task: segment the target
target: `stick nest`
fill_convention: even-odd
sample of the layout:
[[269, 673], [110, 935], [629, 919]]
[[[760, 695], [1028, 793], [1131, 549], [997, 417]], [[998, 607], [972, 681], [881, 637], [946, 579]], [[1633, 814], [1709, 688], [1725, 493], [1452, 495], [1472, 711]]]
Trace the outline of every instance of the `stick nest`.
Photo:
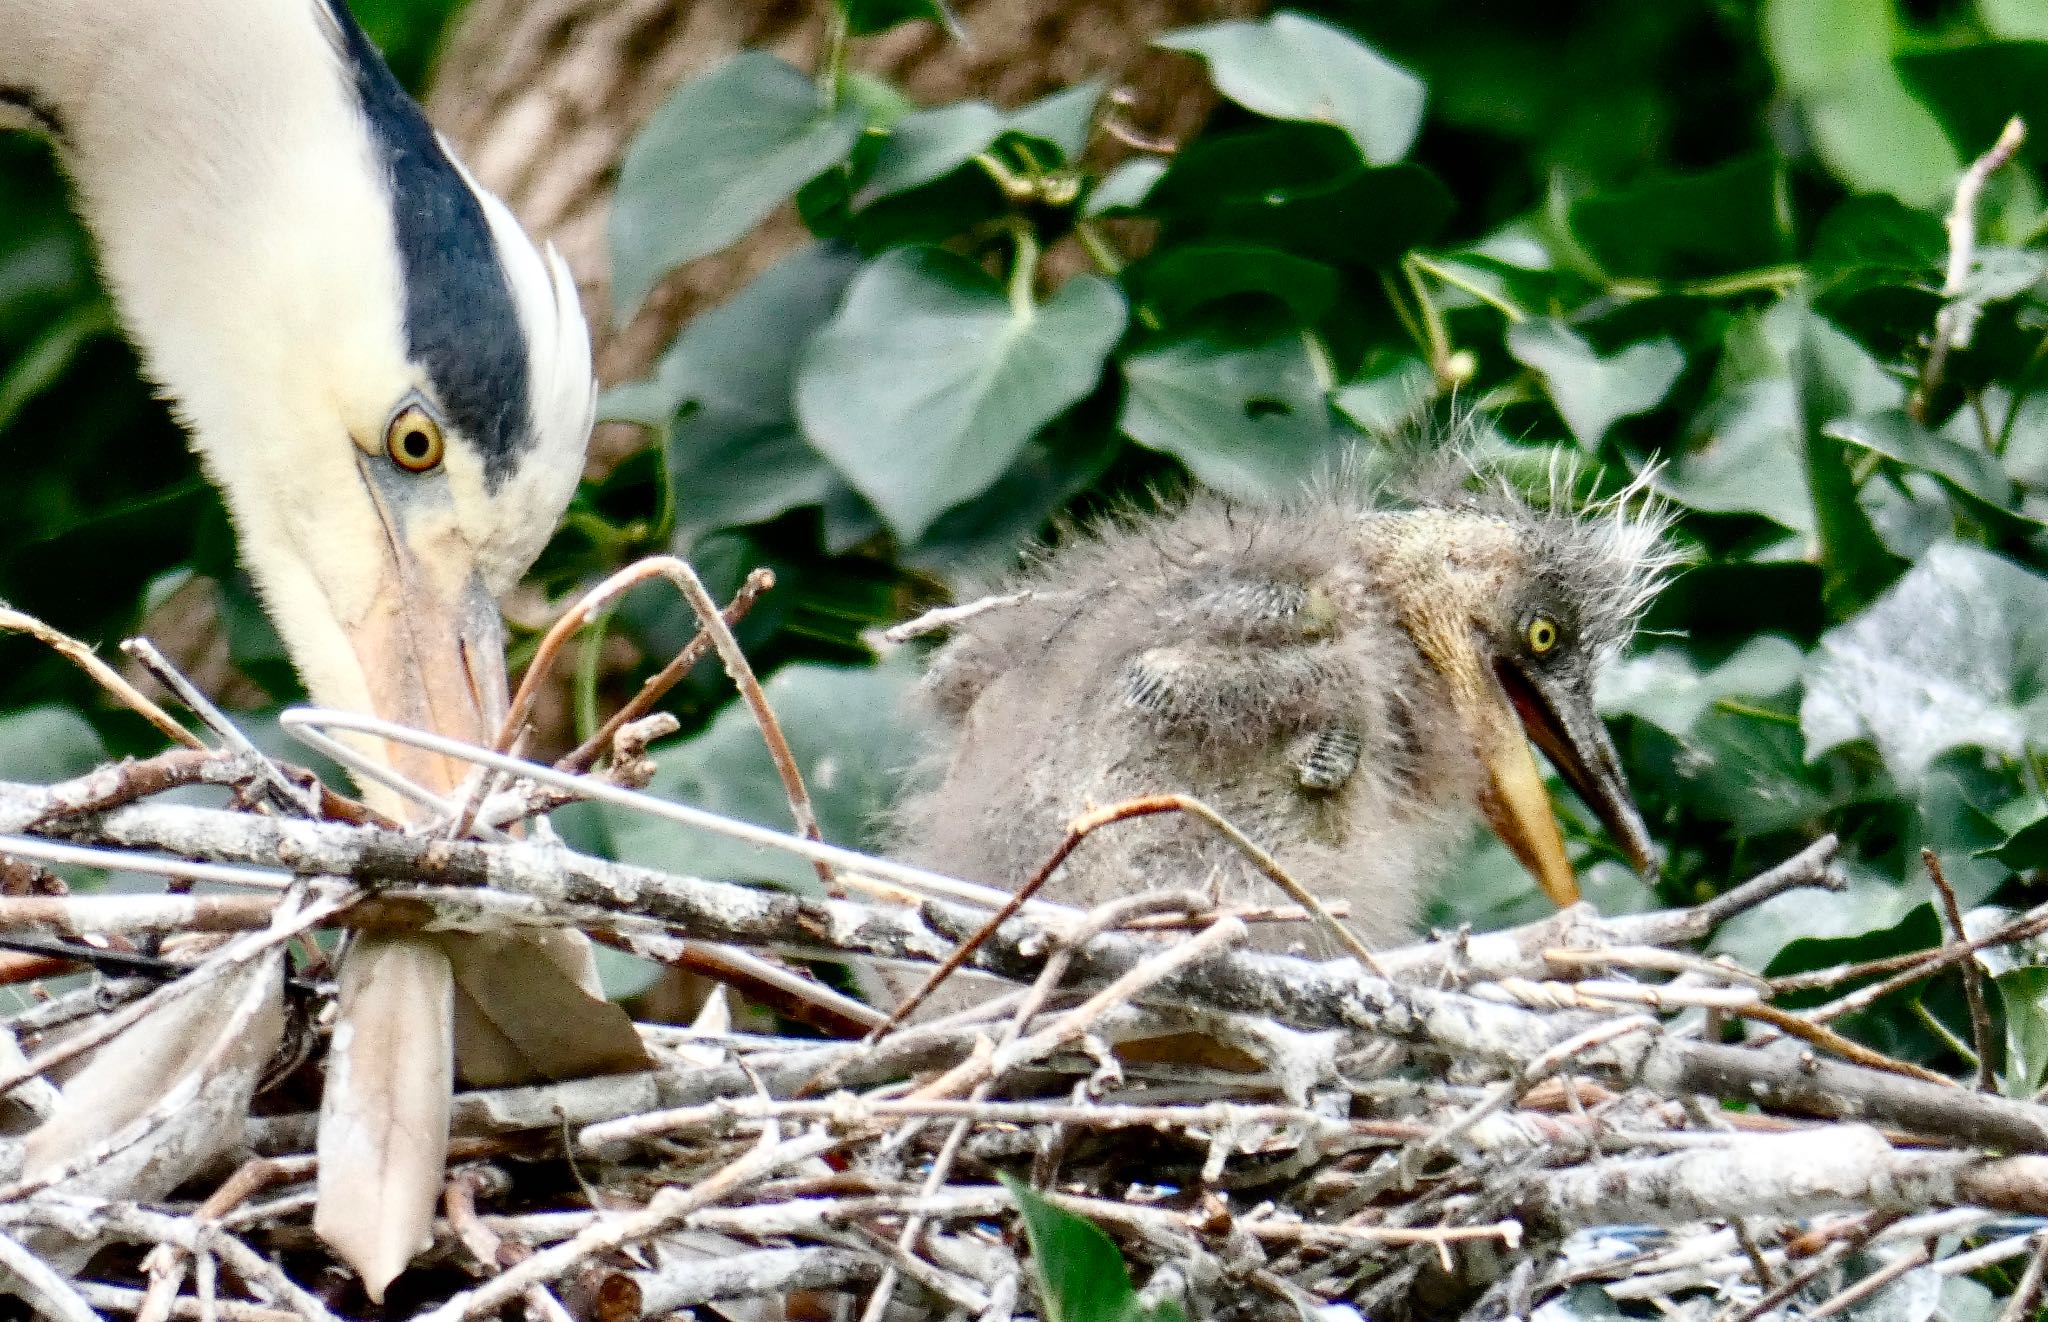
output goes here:
[[[0, 1261], [53, 1316], [550, 1318], [896, 1319], [1130, 1316], [1232, 1318], [1680, 1316], [1726, 1322], [1894, 1309], [1883, 1316], [2028, 1315], [2041, 1290], [2047, 1224], [2048, 1109], [1882, 1055], [1832, 1026], [1881, 996], [2048, 929], [2042, 913], [1899, 960], [1779, 980], [1692, 953], [1729, 916], [1796, 887], [1838, 885], [1831, 838], [1700, 907], [1606, 920], [1580, 906], [1532, 926], [1320, 964], [1241, 948], [1249, 923], [1328, 921], [1293, 907], [1219, 912], [1201, 893], [1141, 895], [1091, 913], [922, 889], [916, 871], [787, 838], [831, 883], [825, 896], [799, 897], [620, 864], [491, 830], [549, 803], [602, 793], [641, 807], [646, 730], [623, 721], [605, 771], [522, 766], [459, 807], [490, 839], [390, 826], [234, 740], [118, 765], [58, 786], [0, 785], [1, 931], [17, 946], [7, 977], [33, 994], [0, 1041]], [[458, 1095], [434, 1241], [377, 1306], [311, 1230], [320, 1071], [333, 1018], [331, 973], [310, 944], [297, 947], [283, 1056], [243, 1062], [216, 1017], [174, 1069], [134, 1075], [136, 1099], [100, 1131], [37, 1157], [37, 1126], [128, 1037], [315, 929], [476, 930], [552, 926], [725, 979], [781, 1013], [728, 1015], [721, 995], [690, 1026], [640, 1025], [655, 1071]], [[232, 894], [68, 895], [41, 866], [68, 858], [262, 887]], [[897, 1024], [817, 982], [826, 967], [906, 987], [958, 966], [924, 1015]], [[1092, 1306], [1069, 1280], [1093, 1241], [1059, 1212], [1087, 1220], [1114, 1241], [1131, 1278], [1096, 1267]], [[159, 1198], [126, 1174], [201, 1150], [199, 1172]], [[230, 786], [238, 802], [222, 810], [167, 802], [161, 792], [194, 782]], [[1018, 1211], [1039, 1190], [1036, 1255]], [[86, 964], [87, 980], [35, 981]]]

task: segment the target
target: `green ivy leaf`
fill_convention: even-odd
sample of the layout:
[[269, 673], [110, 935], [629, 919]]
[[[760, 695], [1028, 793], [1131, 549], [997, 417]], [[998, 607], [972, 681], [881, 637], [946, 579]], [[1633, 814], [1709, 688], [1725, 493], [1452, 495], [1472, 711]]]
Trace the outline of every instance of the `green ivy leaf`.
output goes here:
[[665, 437], [670, 489], [676, 493], [675, 547], [685, 555], [700, 535], [722, 528], [765, 521], [789, 510], [821, 502], [835, 480], [831, 468], [808, 444], [796, 423], [792, 395], [797, 357], [811, 334], [830, 317], [860, 264], [855, 254], [841, 245], [814, 245], [783, 259], [722, 305], [692, 320], [658, 361], [650, 378], [606, 392], [600, 416], [650, 425]]
[[1167, 161], [1149, 156], [1129, 159], [1116, 166], [1088, 194], [1083, 204], [1083, 214], [1090, 218], [1114, 213], [1142, 210], [1153, 187], [1167, 171]]
[[0, 715], [0, 765], [5, 765], [7, 778], [17, 781], [48, 784], [85, 774], [107, 759], [108, 754], [93, 726], [74, 710], [52, 706], [34, 706]]
[[1825, 634], [1811, 660], [1800, 718], [1810, 758], [1863, 737], [1874, 741], [1895, 781], [1908, 789], [1917, 786], [1935, 759], [1954, 748], [1973, 747], [2017, 757], [2041, 720], [2035, 711], [2043, 694], [2042, 662], [2048, 657], [2048, 579], [1974, 546], [1949, 542], [1933, 547], [1915, 567], [1851, 621]]
[[[1907, 86], [1933, 111], [1960, 157], [1970, 160], [1991, 148], [2009, 119], [2019, 115], [2030, 128], [2048, 123], [2048, 41], [2007, 41], [1922, 51], [1903, 55], [1896, 61]], [[2031, 131], [2019, 150], [2020, 158], [2038, 163], [2048, 159], [2048, 150]]]
[[1127, 389], [1119, 426], [1141, 445], [1177, 456], [1203, 484], [1242, 499], [1269, 497], [1297, 489], [1329, 452], [1332, 429], [1317, 366], [1301, 333], [1284, 333], [1246, 347], [1205, 335], [1191, 336], [1126, 356], [1122, 364]]
[[1646, 412], [1662, 401], [1685, 367], [1685, 356], [1676, 343], [1668, 339], [1636, 343], [1604, 357], [1558, 320], [1528, 321], [1509, 328], [1507, 343], [1511, 355], [1541, 376], [1545, 390], [1573, 435], [1587, 451], [1596, 451], [1613, 425], [1622, 418]]
[[1178, 31], [1159, 38], [1155, 44], [1204, 57], [1219, 92], [1246, 108], [1267, 117], [1331, 124], [1347, 132], [1366, 161], [1377, 166], [1403, 159], [1419, 130], [1427, 91], [1420, 79], [1339, 28], [1297, 13], [1284, 12], [1262, 21], [1229, 21]]
[[1994, 858], [2014, 873], [2031, 872], [2048, 866], [2048, 816], [2026, 824], [2015, 831], [2002, 843], [1984, 852], [1985, 856]]
[[1843, 446], [1826, 432], [1829, 424], [1841, 418], [1901, 404], [1904, 392], [1858, 345], [1799, 303], [1789, 298], [1783, 305], [1791, 326], [1790, 362], [1799, 402], [1801, 449], [1814, 508], [1826, 605], [1838, 620], [1868, 602], [1897, 573], [1898, 561], [1884, 545], [1859, 499]]
[[943, 0], [837, 0], [847, 18], [849, 32], [858, 37], [881, 32], [905, 22], [924, 19], [939, 23], [957, 38], [960, 32], [958, 21]]
[[1095, 121], [1096, 109], [1108, 84], [1100, 79], [1091, 79], [1054, 92], [1010, 114], [1007, 125], [1008, 131], [1053, 146], [1061, 155], [1061, 161], [1038, 160], [1038, 165], [1047, 166], [1077, 160], [1086, 149]]
[[998, 1176], [1018, 1206], [1032, 1251], [1032, 1259], [1047, 1322], [1181, 1322], [1179, 1308], [1141, 1309], [1124, 1259], [1109, 1236], [1090, 1221], [1062, 1210], [1014, 1176], [1001, 1172]]
[[1264, 244], [1305, 257], [1377, 269], [1437, 236], [1455, 207], [1447, 189], [1431, 172], [1409, 163], [1366, 169], [1343, 133], [1319, 124], [1292, 124], [1197, 141], [1177, 155], [1146, 196], [1142, 210], [1167, 220], [1173, 235]]
[[96, 299], [76, 305], [50, 323], [17, 359], [0, 372], [0, 431], [4, 431], [30, 401], [50, 388], [64, 375], [92, 339], [119, 330], [112, 308], [105, 300]]
[[817, 335], [800, 362], [796, 390], [797, 413], [810, 440], [906, 541], [918, 538], [946, 509], [983, 491], [1007, 469], [1038, 429], [1096, 388], [1104, 360], [1124, 329], [1125, 306], [1114, 286], [1091, 276], [1074, 277], [1042, 304], [1016, 306], [979, 267], [953, 254], [927, 247], [889, 251], [855, 278], [841, 311]]
[[1908, 468], [1931, 474], [1955, 490], [2001, 510], [2011, 504], [2015, 493], [2012, 481], [1994, 457], [1947, 434], [1934, 432], [1917, 422], [1901, 408], [1832, 421], [1823, 428], [1827, 435], [1879, 455]]
[[1912, 206], [1939, 207], [1961, 165], [1935, 118], [1907, 88], [1891, 61], [1901, 38], [1893, 0], [1769, 0], [1761, 14], [1765, 49], [1785, 89], [1798, 98], [1816, 148], [1828, 167], [1854, 191], [1890, 193]]
[[909, 113], [896, 121], [861, 192], [864, 201], [902, 193], [939, 179], [991, 147], [1007, 134], [1017, 134], [1051, 146], [1059, 153], [1058, 158], [1036, 162], [1046, 169], [1078, 157], [1085, 148], [1096, 105], [1105, 87], [1100, 81], [1092, 81], [1053, 94], [1016, 112], [1008, 114], [983, 101], [967, 101]]
[[1805, 659], [1800, 647], [1784, 637], [1765, 635], [1751, 639], [1717, 665], [1703, 668], [1687, 648], [1668, 645], [1617, 660], [1601, 672], [1598, 701], [1604, 714], [1634, 716], [1680, 739], [1690, 737], [1717, 703], [1730, 699], [1761, 703], [1791, 690], [1798, 684]]
[[[898, 777], [918, 751], [900, 711], [916, 679], [916, 667], [907, 657], [870, 668], [845, 668], [814, 664], [787, 664], [763, 683], [768, 701], [782, 723], [827, 842], [856, 848], [865, 845], [895, 791]], [[650, 750], [659, 767], [649, 793], [783, 831], [793, 829], [787, 798], [752, 715], [742, 703], [728, 704], [700, 735], [657, 744]], [[626, 862], [714, 879], [773, 882], [796, 890], [815, 891], [819, 882], [805, 861], [606, 805], [583, 802], [560, 810], [551, 818], [571, 844]]]
[[2009, 1097], [2030, 1098], [2048, 1081], [2048, 967], [2026, 966], [2010, 969], [1994, 978], [2000, 994], [2005, 1032], [2005, 1067], [2001, 1084]]
[[1591, 196], [1573, 206], [1569, 219], [1576, 236], [1610, 275], [1667, 280], [1719, 275], [1785, 261], [1791, 252], [1791, 222], [1782, 161], [1767, 155], [1752, 155], [1705, 172], [1656, 178], [1621, 191]]
[[1331, 403], [1367, 436], [1389, 435], [1416, 423], [1437, 393], [1436, 378], [1426, 362], [1412, 353], [1382, 349], [1374, 353], [1362, 366], [1357, 376], [1334, 393]]
[[1196, 312], [1218, 301], [1246, 295], [1263, 295], [1283, 306], [1298, 325], [1313, 326], [1332, 308], [1340, 292], [1340, 275], [1331, 267], [1276, 249], [1250, 244], [1198, 243], [1168, 247], [1129, 266], [1122, 276], [1137, 305], [1152, 311], [1162, 326], [1177, 327], [1190, 320]]
[[667, 271], [733, 243], [813, 177], [848, 157], [862, 129], [862, 115], [854, 105], [828, 109], [810, 78], [771, 54], [752, 51], [740, 54], [710, 73], [681, 86], [654, 114], [626, 151], [610, 215], [613, 306], [622, 319], [634, 311]]

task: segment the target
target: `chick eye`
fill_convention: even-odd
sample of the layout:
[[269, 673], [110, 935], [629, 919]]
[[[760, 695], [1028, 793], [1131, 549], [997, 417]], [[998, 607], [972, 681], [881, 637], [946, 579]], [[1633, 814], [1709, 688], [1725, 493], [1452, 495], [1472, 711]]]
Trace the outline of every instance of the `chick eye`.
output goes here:
[[1526, 627], [1525, 636], [1527, 644], [1532, 654], [1542, 656], [1553, 650], [1560, 640], [1561, 632], [1558, 623], [1549, 616], [1540, 614], [1531, 618]]
[[387, 453], [392, 462], [402, 469], [416, 473], [426, 472], [440, 465], [445, 453], [445, 440], [439, 423], [419, 404], [409, 404], [398, 411], [387, 425], [385, 438]]

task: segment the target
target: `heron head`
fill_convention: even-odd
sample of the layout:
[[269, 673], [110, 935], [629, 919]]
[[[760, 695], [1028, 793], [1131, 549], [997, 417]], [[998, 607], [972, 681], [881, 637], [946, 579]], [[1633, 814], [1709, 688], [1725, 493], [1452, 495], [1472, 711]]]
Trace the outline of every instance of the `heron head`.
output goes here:
[[[252, 87], [225, 69], [219, 82], [261, 104], [241, 107], [195, 93], [189, 116], [163, 113], [162, 141], [132, 144], [155, 126], [97, 118], [95, 103], [80, 103], [60, 139], [129, 328], [188, 428], [237, 525], [242, 555], [314, 700], [471, 741], [489, 742], [507, 706], [499, 596], [528, 568], [556, 525], [581, 473], [595, 403], [589, 342], [574, 284], [558, 254], [535, 246], [504, 205], [469, 177], [338, 3], [257, 9], [266, 54]], [[402, 774], [436, 792], [453, 788], [466, 767], [395, 745], [371, 750]], [[173, 91], [210, 85], [196, 73]]]
[[1595, 672], [1626, 640], [1674, 560], [1664, 540], [1661, 512], [1631, 512], [1633, 490], [1602, 507], [1574, 514], [1540, 511], [1503, 497], [1368, 515], [1361, 534], [1368, 560], [1425, 660], [1443, 679], [1485, 774], [1480, 804], [1493, 830], [1559, 905], [1578, 899], [1577, 883], [1548, 794], [1529, 747], [1532, 740], [1598, 817], [1635, 868], [1646, 873], [1654, 866], [1651, 845], [1594, 702]]

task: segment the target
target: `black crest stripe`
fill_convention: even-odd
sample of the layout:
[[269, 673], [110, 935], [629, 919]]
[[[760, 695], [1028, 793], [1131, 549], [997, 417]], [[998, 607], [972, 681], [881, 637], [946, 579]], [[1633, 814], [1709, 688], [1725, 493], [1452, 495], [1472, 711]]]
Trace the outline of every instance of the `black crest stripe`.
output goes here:
[[340, 0], [325, 0], [340, 30], [365, 117], [390, 175], [394, 200], [393, 218], [406, 287], [405, 327], [411, 354], [423, 367], [449, 422], [482, 452], [488, 484], [501, 483], [532, 436], [529, 396], [529, 349], [487, 219], [480, 202], [443, 149], [421, 110], [406, 92]]

